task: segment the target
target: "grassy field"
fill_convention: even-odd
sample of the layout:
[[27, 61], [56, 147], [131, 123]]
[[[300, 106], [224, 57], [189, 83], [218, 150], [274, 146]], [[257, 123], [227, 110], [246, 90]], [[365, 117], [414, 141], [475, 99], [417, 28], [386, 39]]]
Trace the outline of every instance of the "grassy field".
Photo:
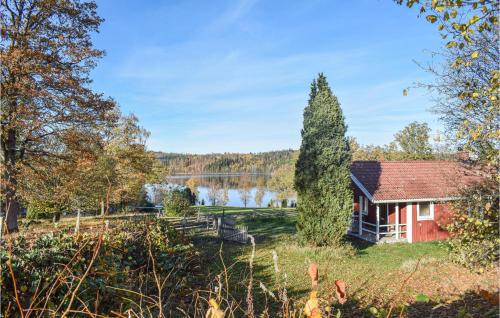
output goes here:
[[[291, 213], [284, 216], [284, 211], [292, 213], [293, 209], [246, 208], [224, 207], [224, 212], [237, 216], [238, 224], [247, 226], [250, 234], [255, 237], [256, 251], [253, 266], [253, 282], [254, 300], [257, 311], [267, 306], [265, 293], [260, 287], [260, 283], [272, 292], [285, 287], [289, 298], [296, 300], [297, 306], [302, 306], [307, 299], [310, 289], [310, 281], [307, 271], [310, 262], [316, 262], [319, 267], [319, 296], [330, 303], [335, 303], [335, 291], [334, 282], [339, 279], [347, 282], [349, 302], [341, 307], [346, 316], [356, 317], [372, 306], [386, 307], [392, 303], [403, 303], [414, 304], [417, 295], [422, 294], [429, 296], [431, 301], [410, 317], [428, 317], [421, 312], [432, 314], [433, 307], [444, 305], [441, 309], [455, 307], [453, 314], [468, 306], [480, 313], [484, 307], [477, 307], [477, 293], [478, 289], [497, 290], [498, 272], [494, 271], [480, 274], [473, 273], [448, 261], [446, 249], [441, 242], [382, 244], [378, 245], [352, 238], [347, 239], [345, 246], [340, 248], [325, 247], [317, 248], [299, 246], [296, 242], [296, 217]], [[206, 288], [212, 290], [222, 281], [226, 284], [230, 297], [244, 306], [249, 275], [249, 260], [253, 246], [219, 241], [213, 233], [195, 232], [192, 236], [193, 241], [203, 259], [206, 275], [213, 283]], [[21, 230], [33, 235], [66, 227], [74, 227], [75, 217], [62, 218], [56, 228], [49, 220], [30, 222], [23, 220]], [[96, 217], [82, 217], [81, 225], [85, 232], [103, 226], [103, 219]], [[111, 224], [126, 219], [143, 220], [146, 214], [118, 214], [107, 217]], [[201, 213], [214, 214], [222, 213], [222, 207], [198, 207]], [[273, 251], [278, 255], [278, 273], [273, 262]], [[474, 291], [474, 301], [467, 301], [468, 291]], [[484, 317], [474, 314], [469, 317]]]
[[[299, 246], [294, 237], [296, 230], [296, 217], [253, 217], [249, 215], [239, 219], [239, 224], [248, 226], [249, 233], [256, 237], [256, 253], [253, 268], [254, 287], [257, 298], [257, 304], [265, 302], [264, 292], [258, 287], [261, 282], [271, 290], [276, 290], [278, 286], [286, 286], [288, 295], [303, 302], [307, 299], [310, 288], [310, 280], [306, 270], [311, 262], [316, 262], [319, 266], [319, 296], [331, 302], [335, 297], [334, 281], [339, 279], [347, 282], [350, 301], [345, 305], [344, 311], [376, 305], [383, 306], [392, 303], [413, 303], [417, 295], [424, 294], [437, 303], [458, 301], [462, 304], [465, 291], [481, 288], [492, 290], [496, 289], [498, 276], [497, 271], [480, 274], [475, 274], [448, 261], [446, 249], [441, 242], [382, 244], [377, 245], [356, 239], [348, 239], [344, 248], [316, 248]], [[248, 259], [251, 253], [251, 246], [227, 242], [221, 243], [215, 240], [204, 240], [196, 243], [208, 258], [209, 272], [213, 276], [226, 270], [233, 295], [237, 299], [244, 299], [249, 275]], [[273, 260], [273, 251], [277, 252], [279, 272], [275, 272]]]
[[251, 208], [237, 207], [223, 206], [225, 207], [219, 206], [195, 206], [194, 208], [198, 210], [202, 213], [211, 214], [221, 214], [224, 209], [224, 213], [231, 214], [239, 214], [241, 213], [246, 214], [250, 213], [254, 211], [261, 212], [267, 212], [271, 213], [273, 212], [280, 213], [284, 211], [286, 212], [295, 211], [295, 208], [282, 208], [284, 209], [278, 208]]

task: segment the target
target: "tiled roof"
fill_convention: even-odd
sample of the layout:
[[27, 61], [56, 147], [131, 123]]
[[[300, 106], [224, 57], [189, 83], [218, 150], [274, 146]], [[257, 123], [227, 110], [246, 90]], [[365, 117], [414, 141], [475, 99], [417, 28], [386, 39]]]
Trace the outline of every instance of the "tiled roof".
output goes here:
[[374, 201], [397, 200], [428, 199], [443, 199], [457, 196], [460, 187], [469, 185], [481, 181], [483, 178], [477, 171], [462, 163], [457, 161], [432, 161], [416, 160], [414, 161], [354, 161], [351, 166], [351, 172], [354, 176], [372, 196]]

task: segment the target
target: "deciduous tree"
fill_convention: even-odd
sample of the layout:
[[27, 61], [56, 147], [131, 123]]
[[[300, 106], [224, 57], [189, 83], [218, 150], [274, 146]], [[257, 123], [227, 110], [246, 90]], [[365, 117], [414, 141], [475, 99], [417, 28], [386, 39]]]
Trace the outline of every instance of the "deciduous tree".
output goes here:
[[97, 14], [95, 2], [74, 0], [66, 1], [37, 1], [1, 0], [1, 43], [0, 47], [1, 69], [0, 145], [3, 170], [1, 175], [2, 193], [8, 228], [11, 232], [17, 228], [17, 216], [21, 197], [17, 193], [20, 169], [38, 157], [57, 157], [66, 147], [63, 137], [68, 130], [79, 130], [94, 129], [114, 121], [114, 102], [91, 90], [89, 74], [97, 59], [103, 55], [103, 51], [95, 49], [92, 44], [91, 34], [97, 32], [102, 20]]
[[432, 158], [432, 148], [429, 142], [429, 133], [431, 129], [428, 127], [427, 123], [412, 122], [408, 125], [402, 130], [394, 135], [395, 140], [401, 149], [403, 153], [404, 159], [409, 159], [413, 160], [418, 159], [428, 159]]
[[269, 189], [276, 193], [276, 199], [281, 202], [288, 199], [294, 198], [296, 195], [294, 188], [295, 161], [295, 160], [292, 161], [292, 162], [281, 167], [276, 170], [273, 174], [271, 178], [268, 183]]
[[472, 152], [480, 160], [497, 166], [500, 131], [498, 127], [499, 101], [499, 82], [500, 72], [498, 66], [498, 57], [500, 53], [498, 25], [498, 18], [500, 10], [497, 0], [396, 0], [401, 4], [405, 4], [409, 7], [418, 7], [421, 15], [425, 17], [427, 21], [436, 25], [444, 41], [443, 49], [433, 54], [439, 57], [439, 62], [424, 64], [424, 68], [436, 77], [434, 82], [420, 84], [437, 94], [435, 110], [440, 116], [448, 129], [448, 133], [460, 147]]

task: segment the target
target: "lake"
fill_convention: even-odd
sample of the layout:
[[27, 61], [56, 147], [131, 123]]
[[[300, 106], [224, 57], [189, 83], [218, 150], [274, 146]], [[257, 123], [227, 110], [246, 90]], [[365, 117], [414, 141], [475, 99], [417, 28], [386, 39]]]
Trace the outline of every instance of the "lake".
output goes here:
[[[185, 186], [188, 182], [195, 185], [198, 193], [198, 204], [213, 205], [214, 202], [217, 205], [223, 205], [224, 201], [226, 206], [241, 207], [245, 207], [245, 200], [247, 207], [267, 207], [272, 200], [275, 206], [279, 204], [276, 199], [275, 193], [269, 190], [266, 184], [271, 175], [263, 174], [246, 174], [235, 173], [231, 174], [212, 174], [190, 175], [177, 175], [167, 177], [167, 185], [154, 185], [151, 187], [166, 188], [178, 186]], [[151, 196], [154, 197], [153, 191], [149, 191]]]

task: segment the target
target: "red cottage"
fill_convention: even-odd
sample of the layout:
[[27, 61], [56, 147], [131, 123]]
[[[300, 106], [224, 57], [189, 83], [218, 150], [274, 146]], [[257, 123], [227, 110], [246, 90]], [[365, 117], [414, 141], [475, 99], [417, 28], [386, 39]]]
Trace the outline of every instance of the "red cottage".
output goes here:
[[351, 174], [354, 197], [354, 206], [353, 221], [349, 234], [374, 242], [386, 242], [403, 241], [414, 242], [444, 239], [448, 237], [448, 232], [443, 228], [450, 221], [450, 201], [459, 199], [458, 194], [460, 187], [467, 186], [480, 181], [482, 177], [463, 163], [456, 161], [425, 161], [354, 161], [351, 167]]

